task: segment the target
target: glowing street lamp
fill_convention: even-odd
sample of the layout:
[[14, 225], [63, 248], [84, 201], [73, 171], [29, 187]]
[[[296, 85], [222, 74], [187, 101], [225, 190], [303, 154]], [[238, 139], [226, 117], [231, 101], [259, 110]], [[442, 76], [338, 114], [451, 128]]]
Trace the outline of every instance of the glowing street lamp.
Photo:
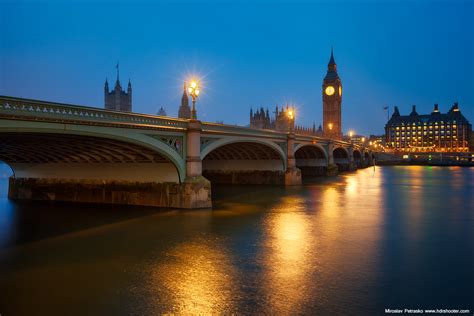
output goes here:
[[189, 94], [191, 95], [193, 104], [191, 114], [191, 118], [193, 119], [197, 119], [196, 110], [195, 106], [196, 100], [200, 92], [198, 85], [196, 82], [197, 81], [192, 81], [188, 89]]
[[290, 109], [287, 114], [290, 120], [293, 120], [294, 118], [294, 111]]
[[290, 132], [292, 132], [293, 131], [295, 115], [295, 112], [294, 108], [290, 108], [286, 113], [288, 118], [289, 118], [290, 122]]

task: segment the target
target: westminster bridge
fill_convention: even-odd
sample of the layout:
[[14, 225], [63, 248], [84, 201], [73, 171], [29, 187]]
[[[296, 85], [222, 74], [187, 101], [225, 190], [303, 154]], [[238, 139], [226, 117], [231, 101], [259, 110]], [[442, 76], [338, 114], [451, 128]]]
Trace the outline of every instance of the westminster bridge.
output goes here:
[[352, 170], [370, 165], [373, 156], [369, 149], [349, 143], [290, 132], [281, 132], [159, 116], [119, 112], [89, 107], [0, 96], [0, 159], [12, 168], [13, 174], [9, 181], [9, 199], [22, 199], [148, 205], [164, 207], [195, 208], [211, 207], [211, 183], [264, 184], [300, 185], [304, 176], [323, 175], [333, 175], [340, 171]]

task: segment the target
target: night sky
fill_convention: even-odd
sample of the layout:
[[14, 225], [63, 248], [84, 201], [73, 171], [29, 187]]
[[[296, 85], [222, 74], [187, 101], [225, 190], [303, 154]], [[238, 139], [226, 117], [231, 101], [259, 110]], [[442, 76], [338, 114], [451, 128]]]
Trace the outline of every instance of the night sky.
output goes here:
[[133, 109], [137, 112], [155, 114], [162, 105], [170, 116], [177, 116], [184, 79], [194, 74], [202, 79], [202, 93], [197, 102], [198, 119], [243, 125], [249, 124], [249, 107], [269, 107], [272, 112], [276, 104], [295, 104], [297, 108], [297, 123], [309, 126], [322, 121], [322, 105], [321, 88], [332, 46], [343, 86], [343, 132], [351, 129], [363, 134], [382, 134], [386, 118], [385, 105], [398, 105], [402, 114], [408, 114], [415, 103], [419, 114], [431, 112], [434, 103], [439, 103], [441, 112], [445, 112], [457, 101], [463, 114], [474, 123], [474, 1], [338, 1], [334, 2], [228, 1], [183, 2], [178, 1], [146, 2], [20, 1], [0, 1], [0, 94], [75, 104], [103, 107], [103, 86], [106, 76], [112, 87], [115, 80], [117, 59], [120, 64], [120, 78], [125, 88], [130, 77], [133, 87]]

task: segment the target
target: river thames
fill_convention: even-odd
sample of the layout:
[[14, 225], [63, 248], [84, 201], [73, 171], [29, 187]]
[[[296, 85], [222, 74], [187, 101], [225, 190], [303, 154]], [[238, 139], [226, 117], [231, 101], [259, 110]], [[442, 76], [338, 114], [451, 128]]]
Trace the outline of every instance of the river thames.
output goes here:
[[188, 314], [232, 314], [382, 314], [386, 308], [453, 308], [474, 310], [474, 168], [409, 166], [369, 168], [331, 178], [314, 179], [301, 187], [261, 186], [213, 186], [214, 209], [185, 211], [127, 207], [15, 202], [7, 200], [7, 178], [0, 179], [0, 315], [146, 315], [167, 313]]

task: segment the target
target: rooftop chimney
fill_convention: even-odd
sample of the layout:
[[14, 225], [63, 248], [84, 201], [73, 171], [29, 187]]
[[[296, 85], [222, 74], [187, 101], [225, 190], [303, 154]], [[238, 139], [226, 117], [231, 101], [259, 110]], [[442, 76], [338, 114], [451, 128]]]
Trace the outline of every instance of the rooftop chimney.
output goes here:
[[438, 105], [439, 104], [434, 104], [434, 108], [433, 113], [438, 113], [439, 112]]

